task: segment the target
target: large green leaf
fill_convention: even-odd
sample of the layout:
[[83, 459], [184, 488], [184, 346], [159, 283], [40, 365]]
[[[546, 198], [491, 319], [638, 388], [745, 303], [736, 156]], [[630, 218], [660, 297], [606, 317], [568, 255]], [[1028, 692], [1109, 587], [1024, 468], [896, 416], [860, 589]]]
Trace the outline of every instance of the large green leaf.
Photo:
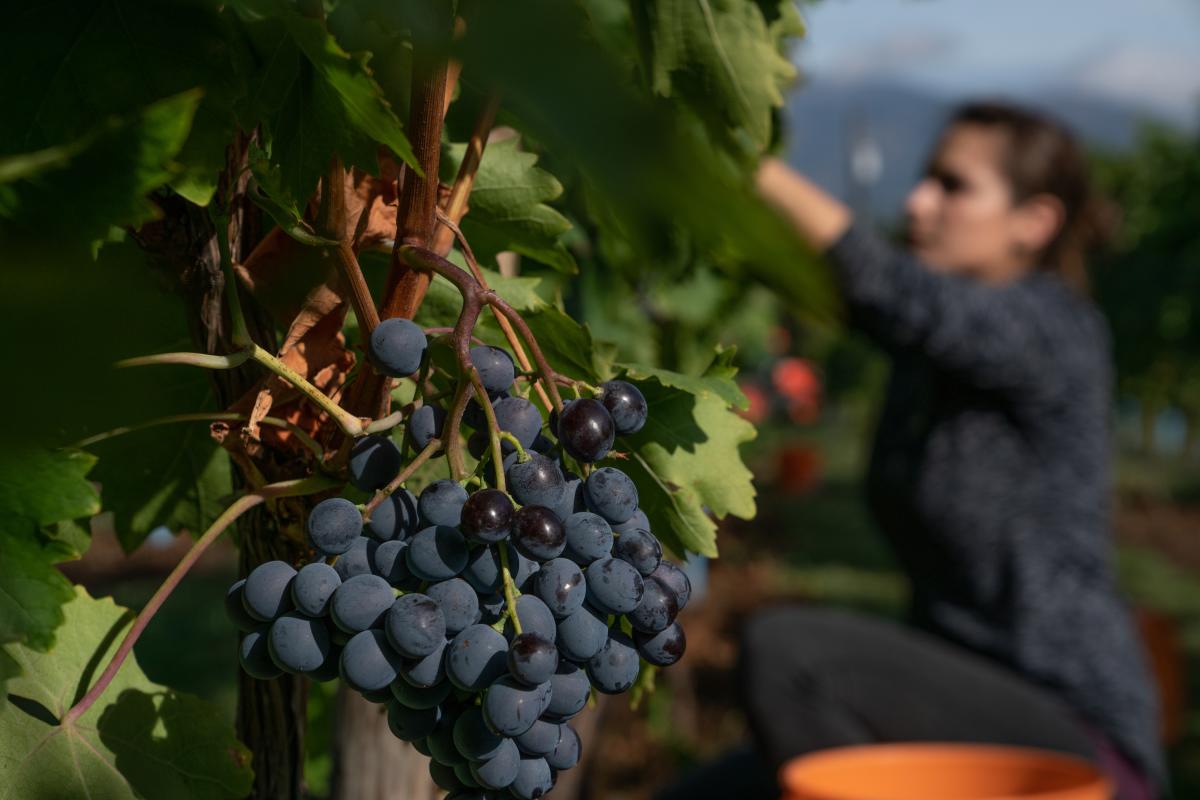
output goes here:
[[251, 786], [250, 755], [216, 708], [196, 698], [174, 692], [149, 681], [131, 655], [101, 698], [73, 723], [59, 724], [66, 711], [83, 695], [112, 656], [133, 616], [108, 599], [94, 599], [78, 587], [73, 600], [63, 607], [66, 634], [48, 655], [17, 647], [16, 658], [25, 676], [9, 681], [10, 702], [0, 712], [0, 798], [18, 800], [85, 797], [94, 800], [124, 800], [128, 798], [227, 798], [246, 796]]
[[145, 196], [180, 172], [173, 160], [186, 140], [200, 96], [199, 92], [193, 91], [163, 100], [125, 118], [102, 122], [99, 127], [66, 144], [8, 157], [0, 162], [0, 190], [0, 217], [14, 234], [25, 237], [90, 242], [103, 238], [113, 225], [137, 225], [153, 217], [157, 211]]
[[[574, 273], [577, 269], [574, 259], [560, 239], [571, 227], [570, 221], [547, 203], [561, 196], [563, 187], [553, 175], [536, 166], [537, 155], [519, 149], [519, 138], [513, 137], [487, 144], [470, 194], [469, 209], [462, 226], [464, 234], [479, 258], [491, 258], [495, 253], [507, 250], [519, 253], [566, 273]], [[465, 154], [466, 144], [456, 144], [449, 147], [441, 162], [444, 180], [452, 180]]]

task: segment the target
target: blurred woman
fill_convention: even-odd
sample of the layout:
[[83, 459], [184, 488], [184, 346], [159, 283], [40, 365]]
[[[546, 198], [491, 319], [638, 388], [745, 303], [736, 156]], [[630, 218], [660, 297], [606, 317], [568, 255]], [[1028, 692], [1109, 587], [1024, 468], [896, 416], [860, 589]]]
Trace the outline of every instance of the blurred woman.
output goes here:
[[778, 160], [764, 160], [756, 178], [759, 191], [832, 266], [852, 323], [892, 357], [893, 367], [867, 477], [869, 507], [913, 585], [908, 627], [838, 611], [780, 607], [753, 618], [744, 642], [743, 679], [748, 711], [761, 750], [774, 768], [798, 754], [829, 747], [872, 742], [935, 740], [1029, 745], [1076, 754], [1096, 762], [1112, 779], [1122, 800], [1144, 800], [1166, 790], [1154, 688], [1133, 622], [1115, 583], [1109, 515], [1112, 376], [1106, 325], [1087, 295], [1084, 255], [1096, 226], [1085, 160], [1076, 142], [1059, 126], [1030, 112], [1000, 104], [971, 104], [954, 113], [906, 206], [908, 250], [896, 249], [854, 220], [849, 210]]

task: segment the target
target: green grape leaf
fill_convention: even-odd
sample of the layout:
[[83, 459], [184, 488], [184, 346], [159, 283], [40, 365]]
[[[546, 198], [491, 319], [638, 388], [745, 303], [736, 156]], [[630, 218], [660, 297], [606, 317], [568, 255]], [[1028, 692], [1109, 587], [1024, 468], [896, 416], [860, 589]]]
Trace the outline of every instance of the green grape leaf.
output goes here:
[[730, 363], [734, 350], [729, 349], [722, 352], [703, 377], [691, 376], [663, 369], [631, 364], [616, 364], [617, 368], [625, 372], [626, 379], [640, 381], [653, 378], [659, 381], [662, 385], [683, 390], [695, 394], [710, 392], [716, 395], [730, 405], [743, 410], [748, 409], [748, 400], [732, 378], [736, 371]]
[[[418, 321], [428, 327], [453, 327], [462, 308], [462, 297], [457, 288], [445, 278], [435, 275], [430, 284], [421, 308], [418, 313]], [[481, 269], [488, 286], [515, 309], [523, 313], [543, 308], [547, 305], [537, 291], [542, 278], [534, 277], [508, 277], [489, 269]], [[499, 329], [489, 324], [492, 312], [485, 310], [480, 316], [480, 327], [476, 329], [479, 335], [490, 340], [492, 335], [501, 336]]]
[[594, 343], [588, 325], [577, 322], [557, 307], [547, 305], [535, 311], [522, 314], [551, 367], [564, 375], [592, 383], [599, 383], [608, 371]]
[[0, 218], [20, 236], [89, 242], [104, 239], [112, 225], [137, 225], [156, 216], [156, 209], [145, 196], [179, 172], [173, 160], [185, 142], [201, 94], [193, 91], [159, 101], [126, 118], [101, 123], [99, 127], [69, 143], [0, 160], [0, 194]]
[[[538, 155], [518, 149], [519, 138], [513, 137], [487, 144], [469, 198], [469, 210], [462, 223], [462, 231], [479, 259], [489, 259], [500, 251], [513, 251], [565, 273], [575, 273], [577, 269], [573, 256], [560, 239], [572, 226], [565, 216], [547, 204], [561, 195], [564, 188], [552, 174], [536, 166]], [[465, 154], [466, 144], [454, 144], [448, 148], [441, 161], [443, 176], [451, 181]]]
[[239, 0], [234, 5], [246, 19], [247, 30], [261, 68], [249, 80], [249, 91], [239, 110], [245, 128], [265, 122], [271, 163], [281, 170], [277, 185], [282, 195], [273, 198], [281, 207], [303, 207], [334, 154], [340, 155], [346, 165], [357, 166], [373, 174], [378, 174], [377, 146], [382, 144], [419, 172], [419, 166], [401, 124], [367, 66], [366, 55], [346, 53], [326, 29], [322, 21], [302, 15], [292, 4], [279, 0]]
[[639, 502], [654, 531], [668, 548], [681, 557], [688, 551], [711, 557], [717, 556], [716, 527], [709, 513], [720, 519], [730, 514], [747, 519], [755, 514], [755, 493], [751, 473], [742, 462], [738, 447], [756, 436], [754, 427], [731, 410], [729, 396], [737, 390], [728, 377], [719, 374], [723, 366], [699, 379], [626, 365], [624, 377], [639, 388], [646, 397], [649, 413], [645, 427], [637, 433], [620, 439], [617, 448], [631, 450], [629, 459], [608, 462], [629, 474], [638, 488]]
[[61, 606], [72, 597], [71, 585], [53, 564], [78, 557], [80, 541], [65, 542], [42, 534], [39, 528], [67, 520], [94, 515], [100, 511], [99, 493], [85, 477], [96, 463], [95, 457], [79, 451], [22, 448], [8, 452], [0, 462], [0, 646], [18, 642], [39, 650], [50, 648], [63, 617]]
[[251, 788], [250, 755], [216, 707], [194, 697], [175, 692], [150, 682], [131, 655], [100, 699], [73, 723], [58, 724], [69, 708], [84, 694], [116, 650], [134, 615], [107, 599], [93, 599], [79, 586], [63, 609], [65, 634], [50, 653], [41, 654], [20, 646], [14, 656], [24, 675], [8, 682], [10, 701], [0, 712], [0, 800], [82, 796], [95, 800], [123, 800], [137, 798], [243, 798]]
[[719, 115], [726, 126], [745, 131], [760, 152], [771, 142], [774, 110], [784, 106], [783, 90], [798, 75], [783, 46], [786, 37], [804, 33], [804, 27], [792, 0], [774, 3], [778, 14], [769, 24], [758, 2], [743, 0], [659, 0], [638, 6], [650, 45], [649, 53], [654, 91], [666, 97], [681, 93], [699, 112]]
[[310, 246], [337, 246], [338, 242], [318, 235], [304, 218], [296, 202], [285, 189], [279, 167], [271, 164], [268, 154], [255, 144], [251, 144], [249, 157], [253, 179], [248, 186], [247, 195], [262, 209], [293, 239]]

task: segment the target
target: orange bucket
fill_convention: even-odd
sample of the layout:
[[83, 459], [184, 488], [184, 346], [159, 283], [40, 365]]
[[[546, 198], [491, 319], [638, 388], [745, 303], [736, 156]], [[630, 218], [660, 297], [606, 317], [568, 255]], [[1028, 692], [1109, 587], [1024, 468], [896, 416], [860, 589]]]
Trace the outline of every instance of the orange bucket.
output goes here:
[[1096, 767], [1081, 758], [1039, 749], [993, 745], [940, 743], [901, 743], [844, 747], [820, 751], [794, 758], [779, 770], [783, 800], [1111, 800], [1114, 791], [1109, 781]]

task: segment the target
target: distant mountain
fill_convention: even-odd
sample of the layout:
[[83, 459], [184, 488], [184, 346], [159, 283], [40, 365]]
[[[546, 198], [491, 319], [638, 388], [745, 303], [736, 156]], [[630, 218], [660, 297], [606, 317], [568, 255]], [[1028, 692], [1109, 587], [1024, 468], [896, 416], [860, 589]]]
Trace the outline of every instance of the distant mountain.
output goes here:
[[[787, 160], [822, 186], [883, 222], [895, 220], [902, 211], [903, 200], [919, 173], [947, 114], [961, 98], [948, 97], [896, 82], [873, 80], [852, 83], [825, 81], [815, 78], [792, 94], [787, 105], [788, 132]], [[1149, 117], [1146, 111], [1120, 102], [1061, 89], [1050, 89], [1031, 95], [1000, 95], [1048, 111], [1074, 129], [1091, 148], [1124, 150], [1133, 144], [1142, 121]], [[878, 178], [870, 187], [869, 197], [853, 196], [850, 190], [849, 142], [865, 137], [872, 141], [881, 159]]]

